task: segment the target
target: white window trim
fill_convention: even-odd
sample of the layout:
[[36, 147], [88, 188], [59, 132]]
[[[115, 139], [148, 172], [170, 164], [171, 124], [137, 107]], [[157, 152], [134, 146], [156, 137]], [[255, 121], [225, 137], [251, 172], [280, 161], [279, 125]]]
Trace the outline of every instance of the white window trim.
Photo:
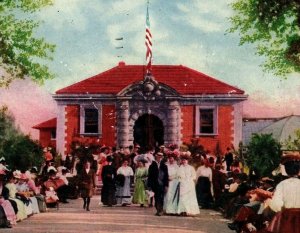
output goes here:
[[[82, 104], [84, 105], [80, 105], [80, 135], [91, 136], [97, 136], [102, 135], [102, 105], [100, 104]], [[98, 109], [98, 133], [85, 133], [84, 128], [85, 122], [85, 109], [90, 109], [93, 108]]]
[[[204, 106], [196, 106], [195, 123], [195, 135], [198, 136], [211, 136], [218, 135], [218, 106], [212, 105], [206, 105]], [[202, 109], [213, 109], [214, 119], [214, 132], [212, 133], [201, 133], [200, 130], [200, 110]]]

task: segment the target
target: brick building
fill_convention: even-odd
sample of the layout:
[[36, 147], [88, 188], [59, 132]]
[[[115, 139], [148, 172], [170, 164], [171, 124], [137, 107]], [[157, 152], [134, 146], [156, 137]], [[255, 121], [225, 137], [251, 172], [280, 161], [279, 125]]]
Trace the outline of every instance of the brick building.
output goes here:
[[[248, 98], [242, 90], [215, 79], [197, 71], [181, 65], [153, 65], [151, 75], [146, 74], [146, 67], [142, 65], [127, 65], [121, 61], [117, 66], [104, 72], [59, 90], [53, 96], [58, 106], [58, 110], [56, 134], [56, 149], [63, 154], [70, 153], [70, 143], [75, 140], [83, 140], [112, 146], [125, 147], [137, 143], [144, 147], [149, 146], [157, 146], [163, 144], [190, 142], [191, 138], [199, 138], [201, 144], [210, 151], [215, 151], [217, 144], [224, 153], [226, 147], [232, 145], [237, 146], [242, 139], [242, 102]], [[41, 134], [44, 129], [40, 128]]]

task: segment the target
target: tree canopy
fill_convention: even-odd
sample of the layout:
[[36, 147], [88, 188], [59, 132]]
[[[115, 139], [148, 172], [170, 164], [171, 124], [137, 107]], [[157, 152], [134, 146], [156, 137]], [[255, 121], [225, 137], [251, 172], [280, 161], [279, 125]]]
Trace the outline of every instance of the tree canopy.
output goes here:
[[8, 86], [13, 79], [22, 79], [26, 76], [28, 76], [33, 80], [39, 83], [43, 83], [44, 80], [53, 78], [53, 76], [46, 64], [42, 64], [44, 60], [52, 59], [51, 55], [54, 51], [55, 46], [46, 42], [44, 38], [36, 38], [33, 31], [41, 24], [36, 20], [32, 19], [31, 14], [41, 9], [41, 8], [52, 4], [52, 0], [0, 0], [0, 72], [1, 76], [0, 81], [0, 87]]
[[33, 166], [40, 166], [43, 160], [43, 151], [41, 146], [35, 141], [31, 139], [29, 135], [24, 135], [15, 125], [14, 117], [9, 113], [7, 107], [0, 107], [0, 157], [4, 157], [10, 169], [26, 170], [31, 168]]
[[265, 62], [262, 64], [264, 71], [272, 73], [278, 76], [285, 76], [290, 73], [296, 72], [300, 72], [300, 0], [236, 0], [230, 5], [234, 11], [234, 15], [229, 19], [232, 26], [228, 31], [231, 32], [239, 31], [240, 39], [240, 45], [247, 43], [251, 43], [256, 46], [257, 54], [266, 58]]

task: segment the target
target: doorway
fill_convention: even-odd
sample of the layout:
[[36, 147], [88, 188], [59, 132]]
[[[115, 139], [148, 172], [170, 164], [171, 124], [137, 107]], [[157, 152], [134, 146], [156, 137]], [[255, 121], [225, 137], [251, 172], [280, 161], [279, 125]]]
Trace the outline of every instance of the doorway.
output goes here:
[[164, 128], [163, 123], [160, 119], [160, 118], [152, 114], [144, 114], [137, 119], [134, 125], [134, 144], [138, 144], [142, 147], [141, 148], [145, 150], [154, 148], [164, 144]]

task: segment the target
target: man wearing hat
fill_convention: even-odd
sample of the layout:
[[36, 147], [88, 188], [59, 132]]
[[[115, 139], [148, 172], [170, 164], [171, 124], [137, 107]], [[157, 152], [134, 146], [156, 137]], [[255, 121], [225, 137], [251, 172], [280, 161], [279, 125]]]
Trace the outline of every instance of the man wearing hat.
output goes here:
[[153, 161], [149, 167], [148, 176], [148, 186], [154, 193], [155, 205], [156, 211], [157, 211], [155, 215], [157, 216], [161, 216], [163, 214], [163, 210], [164, 198], [166, 192], [169, 184], [169, 178], [168, 169], [166, 165], [162, 160], [163, 158], [163, 154], [159, 152], [155, 154], [155, 160]]

